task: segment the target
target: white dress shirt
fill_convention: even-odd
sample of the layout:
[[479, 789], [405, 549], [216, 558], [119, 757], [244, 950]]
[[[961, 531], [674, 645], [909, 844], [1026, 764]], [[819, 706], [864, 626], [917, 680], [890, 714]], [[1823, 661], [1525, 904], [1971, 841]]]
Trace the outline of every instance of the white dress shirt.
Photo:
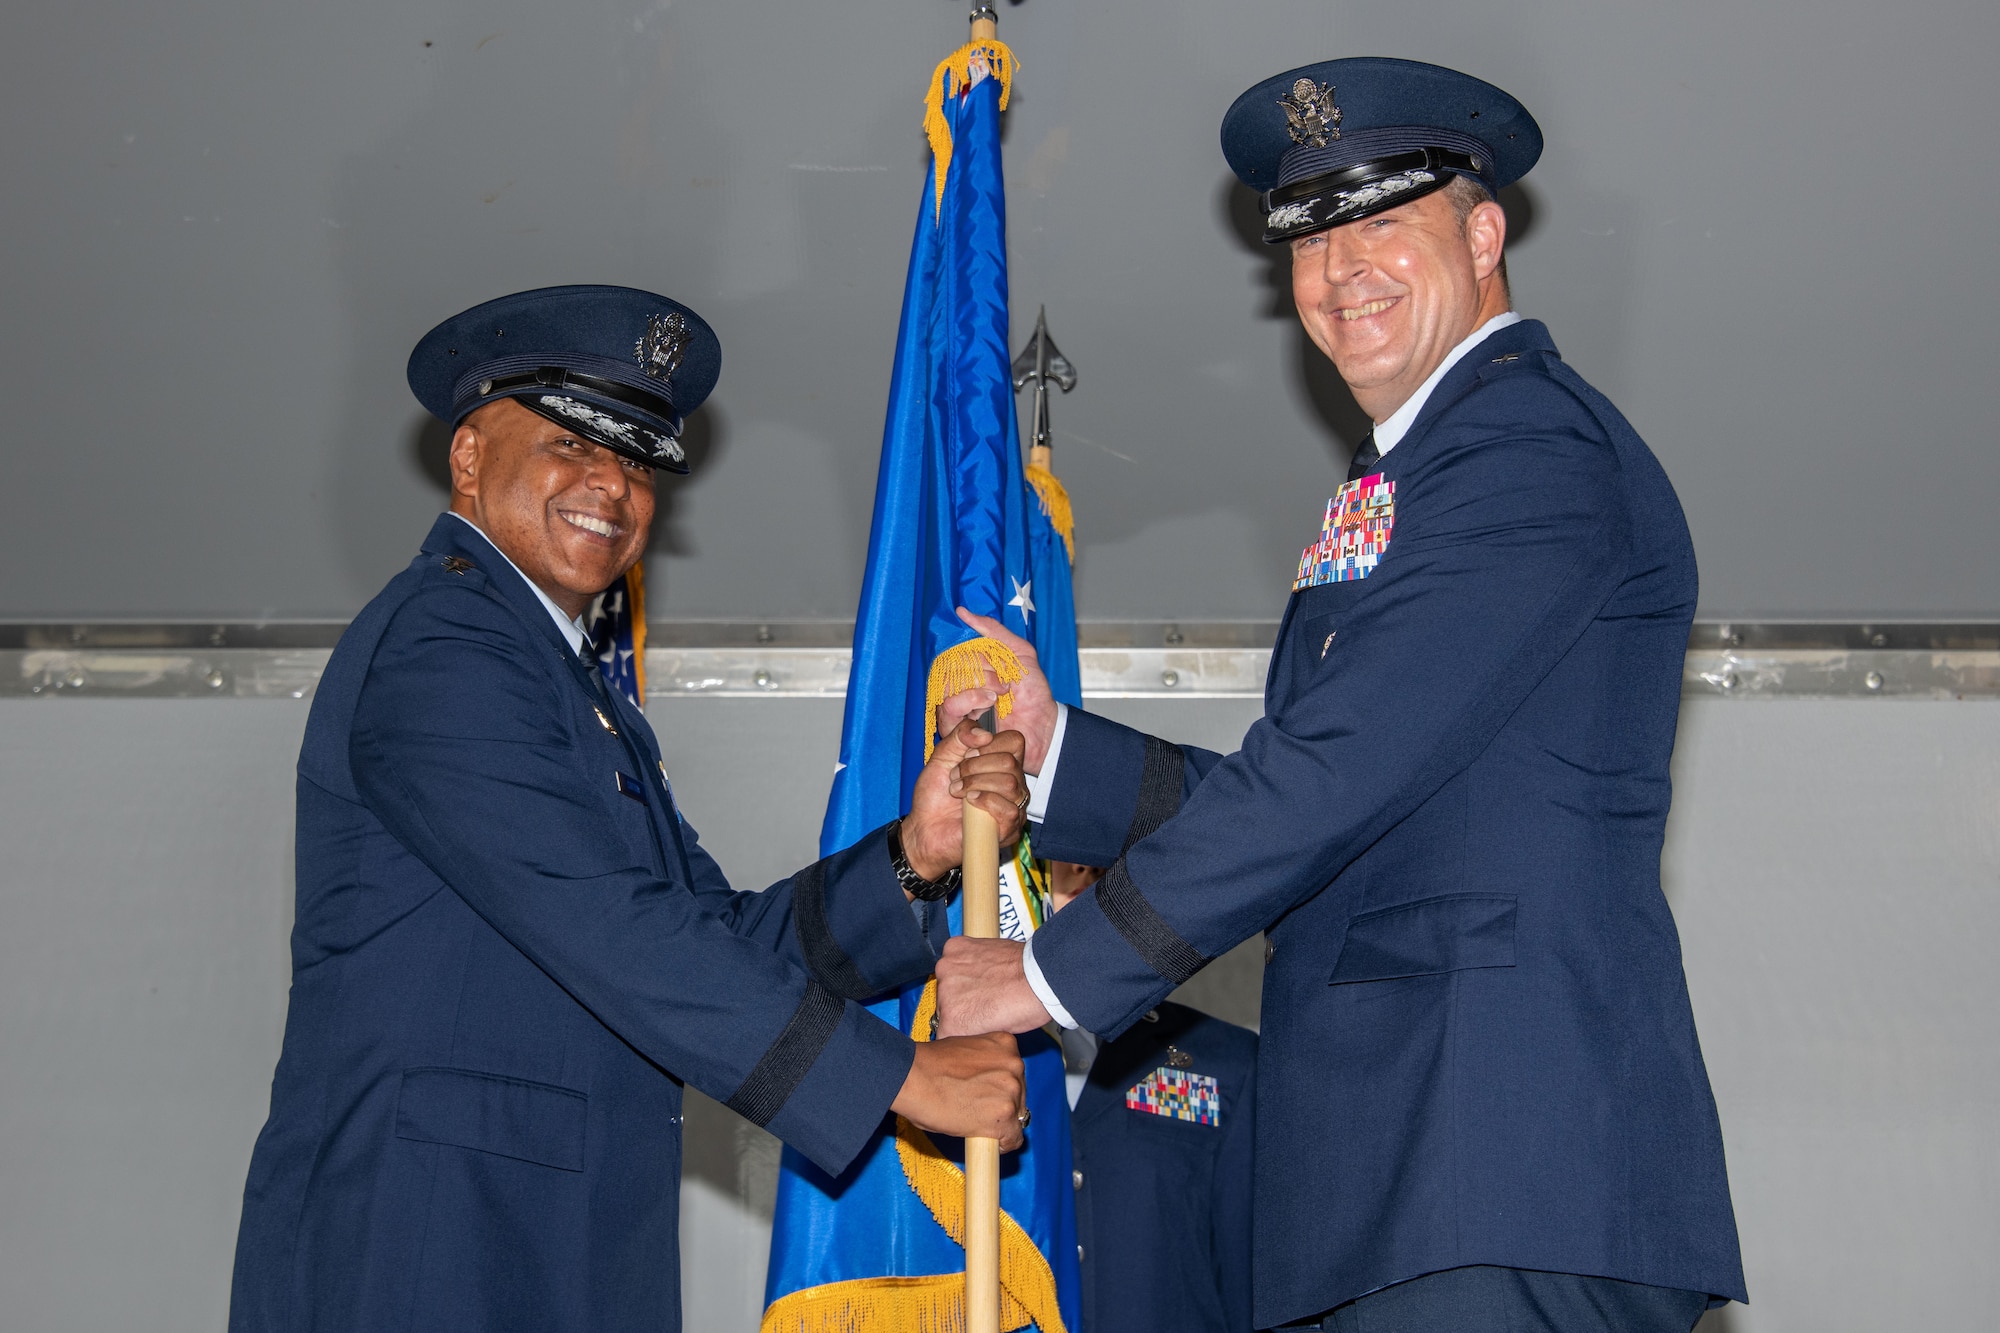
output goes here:
[[[1490, 318], [1454, 347], [1418, 390], [1386, 419], [1374, 426], [1374, 441], [1379, 454], [1386, 455], [1402, 440], [1441, 380], [1462, 359], [1495, 332], [1520, 322], [1523, 316], [1511, 310]], [[1039, 822], [1045, 815], [1048, 792], [1053, 785], [1067, 711], [1059, 706], [1058, 724], [1040, 773], [1029, 779], [1031, 800], [1028, 812], [1030, 819]], [[1075, 1029], [1079, 1026], [1056, 996], [1034, 957], [1032, 937], [1023, 953], [1023, 968], [1028, 984], [1053, 1019], [1064, 1029]]]
[[1457, 363], [1494, 332], [1520, 322], [1523, 316], [1510, 310], [1488, 320], [1455, 347], [1409, 399], [1373, 429], [1375, 445], [1380, 454], [1385, 455], [1404, 437], [1440, 381]]
[[530, 578], [472, 521], [452, 511], [447, 511], [478, 533], [525, 581], [548, 612], [571, 647], [580, 657], [585, 655], [584, 648], [587, 638], [581, 617], [573, 619], [565, 615], [559, 606]]

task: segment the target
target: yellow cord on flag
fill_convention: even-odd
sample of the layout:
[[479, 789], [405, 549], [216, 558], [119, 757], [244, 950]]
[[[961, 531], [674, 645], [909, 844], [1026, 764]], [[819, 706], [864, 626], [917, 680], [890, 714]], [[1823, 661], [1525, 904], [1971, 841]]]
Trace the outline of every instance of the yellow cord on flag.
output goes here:
[[941, 219], [942, 201], [953, 150], [950, 126], [943, 109], [945, 101], [988, 75], [1000, 80], [999, 109], [1005, 111], [1011, 91], [1015, 61], [1012, 51], [996, 38], [973, 40], [945, 59], [934, 72], [926, 93], [924, 127], [933, 152], [935, 171], [935, 215]]
[[[760, 1333], [962, 1333], [965, 1328], [965, 1273], [853, 1279], [801, 1289], [778, 1299], [766, 1309]], [[1023, 1329], [1032, 1321], [1042, 1333], [1066, 1333], [1051, 1266], [1024, 1229], [1003, 1211], [1001, 1215], [1001, 1328]], [[965, 1243], [964, 1174], [960, 1167], [942, 1154], [925, 1132], [898, 1115], [896, 1143], [900, 1164], [912, 1189], [955, 1243]], [[911, 1036], [917, 1042], [929, 1042], [937, 1007], [937, 984], [934, 977], [926, 986], [913, 1017]]]
[[[931, 663], [927, 685], [925, 758], [927, 762], [934, 750], [941, 704], [946, 699], [965, 690], [976, 688], [986, 683], [989, 674], [1001, 684], [1010, 685], [1024, 678], [1023, 668], [1013, 652], [998, 641], [982, 637], [946, 649]], [[1001, 692], [995, 705], [997, 719], [1005, 719], [1012, 710], [1011, 694]]]
[[1047, 468], [1031, 463], [1024, 470], [1025, 479], [1038, 497], [1042, 511], [1050, 520], [1053, 528], [1064, 540], [1070, 563], [1074, 564], [1074, 519], [1069, 496], [1061, 481]]

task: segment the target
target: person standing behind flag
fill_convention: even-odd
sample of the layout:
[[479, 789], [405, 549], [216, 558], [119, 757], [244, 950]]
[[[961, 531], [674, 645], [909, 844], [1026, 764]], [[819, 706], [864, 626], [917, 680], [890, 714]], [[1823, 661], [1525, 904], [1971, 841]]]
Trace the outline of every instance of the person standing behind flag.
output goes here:
[[[1252, 1159], [1257, 1033], [1185, 1006], [1162, 1000], [1121, 1036], [1105, 1041], [1078, 1027], [1061, 1032], [1071, 1113], [1085, 1327], [1091, 1333], [1253, 1333], [1250, 1284]], [[1058, 912], [1102, 877], [1104, 868], [1050, 861], [1048, 869], [1052, 910]]]

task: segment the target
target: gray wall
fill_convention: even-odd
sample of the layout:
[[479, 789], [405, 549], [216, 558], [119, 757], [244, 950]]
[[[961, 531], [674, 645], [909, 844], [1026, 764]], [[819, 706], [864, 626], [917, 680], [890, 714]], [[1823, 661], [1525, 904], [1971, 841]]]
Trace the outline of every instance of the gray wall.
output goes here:
[[[651, 553], [657, 616], [845, 619], [855, 605], [900, 283], [925, 162], [918, 121], [924, 76], [963, 35], [962, 5], [940, 1], [355, 0], [335, 5], [108, 0], [22, 7], [1, 44], [0, 377], [9, 412], [0, 436], [0, 616], [349, 615], [406, 559], [439, 503], [439, 445], [401, 383], [406, 349], [438, 318], [505, 290], [570, 280], [637, 283], [687, 299], [716, 323], [728, 353], [724, 382], [697, 429], [698, 475], [674, 489]], [[1682, 491], [1701, 555], [1709, 614], [1979, 615], [2000, 612], [1991, 503], [2000, 475], [1984, 387], [2000, 270], [1988, 254], [2000, 181], [1989, 140], [2000, 10], [1988, 0], [1699, 0], [1635, 8], [1565, 0], [1074, 4], [1027, 0], [1001, 19], [1023, 63], [1007, 144], [1017, 316], [1043, 302], [1084, 383], [1056, 406], [1058, 458], [1082, 516], [1079, 607], [1097, 618], [1275, 618], [1292, 565], [1358, 431], [1358, 413], [1296, 331], [1278, 274], [1215, 147], [1220, 113], [1249, 82], [1308, 57], [1389, 52], [1460, 65], [1519, 93], [1548, 130], [1547, 160], [1510, 199], [1517, 298], [1648, 435]]]
[[[2000, 1158], [1992, 1150], [1992, 1108], [2000, 1096], [2000, 991], [1989, 944], [2000, 932], [2000, 703], [1696, 700], [1685, 705], [1666, 872], [1706, 1055], [1720, 1105], [1753, 1305], [1710, 1318], [1729, 1333], [1862, 1333], [1983, 1328], [2000, 1295], [1991, 1256], [2000, 1233]], [[0, 1312], [9, 1331], [190, 1333], [222, 1327], [239, 1189], [266, 1100], [284, 1014], [291, 847], [290, 773], [306, 705], [287, 701], [60, 700], [0, 700]], [[668, 699], [651, 707], [692, 819], [742, 883], [774, 880], [812, 854], [827, 770], [839, 726], [839, 700]], [[690, 1329], [744, 1333], [756, 1327], [775, 1158], [772, 1140], [699, 1099], [689, 1110], [684, 1252]], [[1105, 701], [1104, 712], [1187, 739], [1226, 747], [1256, 713], [1254, 700]], [[1196, 979], [1197, 1000], [1238, 1021], [1254, 1021], [1255, 946]], [[791, 813], [776, 822], [756, 814], [772, 801]]]

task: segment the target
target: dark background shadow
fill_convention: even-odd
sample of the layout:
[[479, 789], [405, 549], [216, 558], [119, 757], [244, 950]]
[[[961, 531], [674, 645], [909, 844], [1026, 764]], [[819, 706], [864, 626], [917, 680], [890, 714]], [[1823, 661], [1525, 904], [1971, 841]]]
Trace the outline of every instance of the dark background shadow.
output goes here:
[[1217, 194], [1218, 209], [1245, 251], [1258, 261], [1263, 318], [1282, 320], [1289, 326], [1292, 349], [1290, 370], [1311, 408], [1338, 445], [1335, 451], [1343, 468], [1373, 424], [1356, 403], [1331, 361], [1313, 344], [1298, 321], [1291, 291], [1289, 247], [1263, 242], [1264, 220], [1257, 193], [1230, 175], [1224, 175]]

